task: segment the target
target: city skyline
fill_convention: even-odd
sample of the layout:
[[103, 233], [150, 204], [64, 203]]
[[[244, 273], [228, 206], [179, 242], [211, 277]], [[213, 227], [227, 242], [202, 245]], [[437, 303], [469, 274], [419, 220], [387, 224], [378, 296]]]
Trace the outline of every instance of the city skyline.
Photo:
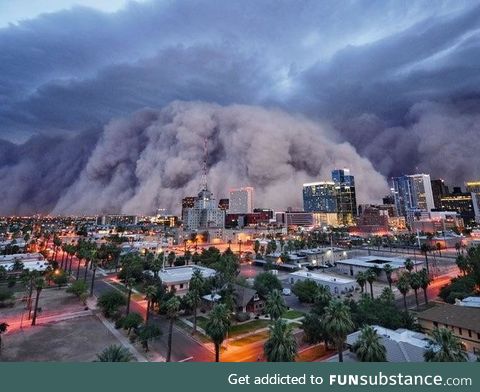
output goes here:
[[114, 0], [92, 8], [92, 1], [54, 0], [29, 10], [22, 1], [5, 9], [0, 34], [0, 49], [5, 58], [0, 67], [1, 102], [0, 117], [0, 214], [58, 213], [92, 213], [101, 211], [148, 212], [161, 205], [171, 209], [183, 195], [195, 194], [199, 182], [196, 170], [202, 159], [202, 140], [207, 138], [211, 146], [209, 162], [212, 192], [221, 196], [228, 186], [253, 185], [260, 206], [269, 202], [276, 209], [302, 202], [296, 187], [327, 177], [331, 167], [350, 167], [364, 186], [356, 191], [359, 202], [377, 202], [390, 188], [390, 177], [419, 172], [429, 173], [434, 178], [463, 182], [480, 177], [480, 161], [473, 159], [478, 149], [479, 119], [476, 34], [480, 7], [467, 1], [441, 1], [441, 7], [432, 7], [425, 1], [371, 4], [361, 1], [350, 3], [304, 1], [299, 5], [288, 2], [234, 2], [222, 3], [206, 0], [182, 3], [157, 1], [125, 2]]

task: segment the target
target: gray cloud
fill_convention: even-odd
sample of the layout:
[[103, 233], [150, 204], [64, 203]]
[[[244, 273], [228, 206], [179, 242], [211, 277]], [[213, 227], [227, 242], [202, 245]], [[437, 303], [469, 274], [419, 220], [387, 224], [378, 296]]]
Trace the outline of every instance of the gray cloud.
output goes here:
[[[480, 7], [468, 1], [430, 1], [328, 2], [255, 1], [225, 2], [201, 1], [132, 3], [122, 11], [108, 14], [81, 7], [42, 16], [0, 30], [0, 138], [0, 180], [3, 212], [46, 211], [56, 206], [56, 211], [68, 212], [68, 206], [88, 206], [88, 183], [106, 195], [98, 207], [107, 210], [123, 208], [132, 212], [153, 191], [147, 209], [156, 204], [172, 205], [166, 190], [176, 199], [181, 192], [196, 192], [195, 181], [182, 168], [190, 162], [178, 151], [161, 169], [161, 183], [146, 184], [141, 169], [149, 173], [156, 164], [155, 155], [146, 153], [155, 142], [145, 130], [164, 121], [160, 117], [180, 104], [168, 105], [174, 100], [211, 102], [227, 107], [220, 113], [231, 112], [234, 104], [281, 108], [268, 114], [269, 123], [290, 113], [298, 113], [317, 122], [305, 135], [323, 148], [323, 139], [315, 139], [315, 133], [329, 140], [330, 150], [323, 154], [339, 161], [348, 153], [368, 159], [376, 171], [387, 177], [420, 169], [458, 184], [467, 179], [480, 176], [480, 169], [471, 153], [480, 147], [477, 131], [480, 53], [479, 42]], [[309, 178], [324, 174], [326, 160], [316, 166], [317, 173], [299, 159], [306, 145], [291, 139], [288, 153], [296, 157], [294, 171]], [[240, 162], [231, 150], [232, 160], [221, 158], [229, 144], [215, 139], [226, 132], [223, 127], [212, 136], [212, 143], [218, 143], [218, 169], [212, 168], [212, 182], [217, 169], [231, 170], [227, 163]], [[122, 139], [132, 143], [132, 155], [116, 152], [126, 160], [117, 163], [109, 154], [96, 152], [108, 145], [127, 148]], [[252, 156], [261, 174], [248, 167], [249, 179], [260, 187], [270, 162]], [[187, 111], [189, 119], [203, 107], [206, 117], [215, 109], [200, 102]], [[177, 151], [183, 144], [175, 142], [177, 134], [161, 142]], [[74, 188], [82, 186], [86, 197], [73, 204]], [[297, 114], [283, 122], [306, 124]], [[38, 176], [34, 162], [45, 162]], [[276, 200], [270, 186], [262, 191]], [[262, 108], [243, 109], [252, 115]], [[165, 108], [143, 112], [142, 107]], [[66, 174], [60, 168], [75, 167]], [[450, 158], [448, 164], [438, 153]], [[249, 122], [249, 129], [258, 126]]]

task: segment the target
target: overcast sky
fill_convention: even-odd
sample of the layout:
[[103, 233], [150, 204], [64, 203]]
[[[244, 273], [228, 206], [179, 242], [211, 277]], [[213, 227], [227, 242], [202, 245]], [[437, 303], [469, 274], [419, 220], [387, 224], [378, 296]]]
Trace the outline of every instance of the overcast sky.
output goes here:
[[480, 175], [480, 160], [471, 157], [479, 149], [480, 29], [480, 5], [470, 1], [386, 1], [283, 1], [279, 0], [207, 1], [84, 1], [54, 0], [50, 1], [0, 0], [0, 88], [0, 146], [9, 156], [0, 157], [0, 183], [3, 168], [12, 167], [12, 162], [20, 162], [20, 155], [41, 143], [47, 149], [45, 138], [54, 137], [66, 142], [88, 131], [97, 135], [109, 121], [148, 107], [160, 109], [174, 101], [205, 102], [227, 106], [235, 104], [278, 109], [288, 114], [300, 115], [319, 124], [333, 142], [351, 144], [358, 154], [372, 162], [374, 168], [385, 177], [419, 170], [460, 182]]

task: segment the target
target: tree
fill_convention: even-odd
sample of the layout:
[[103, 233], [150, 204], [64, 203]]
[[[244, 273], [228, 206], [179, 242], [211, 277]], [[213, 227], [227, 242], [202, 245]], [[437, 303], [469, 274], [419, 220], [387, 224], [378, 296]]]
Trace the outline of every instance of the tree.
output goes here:
[[215, 361], [219, 363], [220, 357], [220, 348], [227, 334], [230, 327], [230, 317], [229, 312], [227, 308], [224, 304], [216, 304], [211, 311], [205, 327], [205, 332], [210, 338], [214, 344], [215, 350]]
[[71, 284], [67, 289], [66, 292], [69, 293], [73, 294], [77, 297], [83, 301], [84, 305], [87, 297], [88, 296], [87, 292], [88, 290], [87, 285], [84, 281], [80, 280], [77, 280]]
[[339, 362], [343, 362], [343, 347], [347, 335], [353, 330], [354, 326], [349, 308], [344, 303], [339, 300], [332, 300], [329, 305], [325, 309], [325, 313], [323, 321], [325, 330], [334, 343], [337, 349], [339, 357]]
[[405, 311], [407, 311], [407, 307], [406, 296], [410, 289], [409, 273], [403, 273], [400, 277], [397, 282], [397, 288], [400, 292], [402, 294], [404, 303]]
[[97, 302], [98, 306], [102, 309], [102, 313], [103, 313], [105, 317], [110, 317], [115, 314], [120, 306], [126, 305], [125, 297], [121, 293], [116, 290], [112, 290], [105, 293], [100, 296]]
[[176, 256], [174, 252], [172, 251], [168, 254], [167, 259], [167, 261], [170, 267], [172, 267], [175, 261]]
[[162, 335], [162, 332], [159, 327], [158, 327], [154, 325], [145, 325], [139, 329], [138, 332], [138, 338], [140, 341], [146, 353], [147, 352], [149, 351], [149, 341], [155, 340], [156, 339]]
[[282, 290], [282, 285], [278, 278], [270, 272], [262, 272], [257, 275], [254, 280], [254, 284], [253, 286], [259, 295], [265, 297], [274, 290]]
[[128, 290], [127, 299], [126, 311], [126, 315], [128, 315], [130, 311], [131, 298], [133, 287], [135, 283], [135, 279], [131, 278], [127, 278], [129, 279], [126, 279], [125, 284]]
[[97, 354], [97, 358], [96, 362], [130, 362], [134, 358], [130, 351], [125, 348], [121, 346], [115, 345], [111, 345], [102, 351], [101, 353]]
[[389, 286], [390, 290], [392, 287], [392, 277], [393, 269], [391, 265], [387, 263], [383, 267], [383, 269], [385, 273]]
[[157, 290], [156, 286], [152, 285], [145, 287], [145, 298], [147, 301], [145, 324], [148, 325], [150, 316], [150, 313], [153, 307], [153, 302], [156, 296]]
[[287, 309], [285, 302], [282, 296], [278, 290], [273, 290], [267, 297], [265, 308], [265, 312], [270, 316], [271, 320], [278, 320], [283, 314]]
[[404, 266], [405, 264], [405, 268], [408, 272], [412, 272], [413, 268], [414, 268], [414, 264], [412, 260], [408, 258], [405, 261]]
[[1, 322], [3, 323], [0, 323], [0, 351], [1, 353], [2, 345], [2, 336], [1, 338], [2, 333], [8, 332], [7, 331], [9, 326], [10, 325], [5, 322]]
[[373, 291], [373, 282], [376, 280], [377, 276], [376, 272], [371, 268], [368, 268], [365, 272], [366, 276], [366, 279], [369, 284], [370, 288], [370, 292], [372, 300], [374, 298]]
[[45, 285], [45, 281], [44, 281], [43, 277], [37, 277], [34, 284], [36, 292], [36, 296], [35, 300], [34, 311], [31, 325], [33, 326], [36, 325], [36, 322], [38, 310], [38, 305], [41, 291], [42, 291]]
[[317, 283], [310, 279], [306, 279], [308, 280], [300, 281], [300, 280], [295, 283], [292, 288], [293, 293], [297, 296], [300, 302], [309, 303], [313, 303], [318, 294], [319, 287]]
[[425, 361], [430, 362], [466, 362], [468, 358], [463, 344], [460, 339], [453, 334], [453, 332], [446, 328], [435, 328], [432, 332], [424, 355]]
[[171, 360], [172, 343], [173, 331], [173, 325], [178, 316], [180, 308], [180, 301], [178, 297], [174, 296], [165, 303], [166, 315], [169, 320], [169, 329], [168, 338], [167, 355], [166, 362], [170, 362]]
[[430, 278], [426, 269], [422, 269], [419, 273], [420, 279], [420, 285], [424, 293], [425, 304], [428, 304], [428, 299], [427, 290], [431, 282], [431, 278]]
[[297, 343], [293, 334], [291, 326], [285, 321], [281, 319], [277, 319], [269, 328], [269, 336], [264, 345], [264, 352], [268, 362], [293, 362], [297, 353]]
[[143, 318], [140, 314], [133, 312], [125, 316], [125, 317], [122, 321], [122, 327], [127, 330], [127, 333], [129, 336], [132, 329], [137, 330], [139, 327], [143, 322]]
[[361, 293], [365, 292], [364, 291], [364, 288], [367, 282], [366, 275], [364, 272], [361, 271], [356, 274], [356, 280], [359, 285], [361, 289]]
[[381, 342], [381, 338], [373, 327], [369, 326], [365, 326], [361, 331], [359, 336], [357, 340], [353, 346], [353, 350], [361, 362], [386, 362], [386, 350], [385, 346]]
[[421, 253], [423, 253], [425, 258], [425, 264], [428, 275], [429, 273], [428, 254], [428, 253], [430, 250], [430, 248], [428, 244], [425, 243], [421, 245]]
[[416, 303], [416, 307], [418, 308], [419, 307], [418, 294], [418, 289], [420, 289], [422, 282], [420, 274], [415, 272], [416, 273], [411, 273], [409, 276], [409, 280], [410, 286], [414, 291]]
[[257, 240], [255, 240], [254, 244], [253, 249], [256, 255], [257, 253], [258, 255], [260, 248], [260, 242]]

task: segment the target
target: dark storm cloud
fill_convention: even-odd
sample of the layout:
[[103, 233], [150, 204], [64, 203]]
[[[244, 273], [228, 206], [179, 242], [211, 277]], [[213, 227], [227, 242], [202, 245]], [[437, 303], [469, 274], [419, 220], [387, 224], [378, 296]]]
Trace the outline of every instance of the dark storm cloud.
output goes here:
[[[0, 191], [4, 201], [2, 212], [46, 211], [56, 206], [56, 211], [67, 212], [90, 206], [89, 192], [75, 204], [75, 190], [98, 188], [98, 175], [92, 175], [91, 167], [102, 168], [101, 189], [112, 192], [99, 202], [99, 208], [132, 211], [141, 205], [135, 201], [146, 192], [138, 164], [149, 166], [142, 158], [142, 151], [148, 151], [156, 140], [147, 137], [149, 127], [158, 122], [138, 114], [118, 128], [115, 121], [101, 131], [112, 118], [124, 117], [147, 106], [165, 110], [148, 112], [154, 117], [178, 107], [169, 105], [173, 100], [197, 101], [186, 116], [203, 109], [214, 116], [236, 117], [236, 128], [248, 123], [247, 134], [256, 126], [245, 118], [244, 112], [261, 121], [278, 122], [281, 129], [295, 121], [309, 129], [305, 137], [314, 138], [311, 128], [328, 141], [331, 150], [323, 154], [341, 154], [343, 146], [350, 146], [353, 161], [357, 162], [358, 153], [371, 161], [374, 168], [385, 176], [418, 170], [460, 181], [480, 175], [480, 168], [472, 153], [480, 148], [478, 135], [480, 50], [479, 46], [480, 8], [467, 1], [407, 2], [389, 1], [319, 2], [263, 1], [219, 2], [201, 1], [132, 3], [124, 10], [109, 15], [82, 7], [46, 15], [0, 30], [0, 137], [7, 140], [0, 142]], [[130, 157], [117, 168], [109, 166], [109, 152], [99, 156], [94, 152], [106, 148], [104, 138], [108, 136], [112, 146], [129, 146], [121, 141], [126, 138], [135, 146]], [[194, 180], [179, 174], [185, 181], [185, 188], [167, 185], [169, 169], [161, 183], [150, 190], [163, 195], [168, 188], [176, 198], [194, 188]], [[305, 173], [296, 152], [293, 178], [315, 178], [314, 173]], [[308, 127], [297, 114], [290, 118], [285, 112], [302, 113], [324, 125]], [[233, 161], [241, 168], [245, 163], [227, 155], [220, 158], [218, 167], [229, 167]], [[260, 117], [252, 105], [282, 108]], [[261, 189], [261, 179], [273, 170], [258, 164], [264, 171], [251, 180]], [[239, 115], [232, 116], [230, 104], [245, 104]], [[278, 133], [273, 127], [264, 127], [265, 136], [275, 139]], [[22, 145], [12, 145], [11, 141], [25, 140], [29, 135], [38, 135]], [[263, 187], [264, 195], [274, 195], [277, 187]], [[225, 106], [215, 109], [198, 101], [211, 102]], [[331, 167], [314, 166], [320, 176]], [[380, 197], [382, 186], [372, 186], [379, 194], [364, 197]], [[176, 161], [176, 153], [164, 153], [164, 157]], [[325, 166], [340, 162], [336, 160], [321, 160]], [[450, 159], [448, 163], [437, 155], [439, 151]], [[36, 168], [35, 161], [44, 162], [42, 169]], [[87, 128], [97, 129], [80, 137]], [[158, 202], [152, 199], [147, 209]]]

